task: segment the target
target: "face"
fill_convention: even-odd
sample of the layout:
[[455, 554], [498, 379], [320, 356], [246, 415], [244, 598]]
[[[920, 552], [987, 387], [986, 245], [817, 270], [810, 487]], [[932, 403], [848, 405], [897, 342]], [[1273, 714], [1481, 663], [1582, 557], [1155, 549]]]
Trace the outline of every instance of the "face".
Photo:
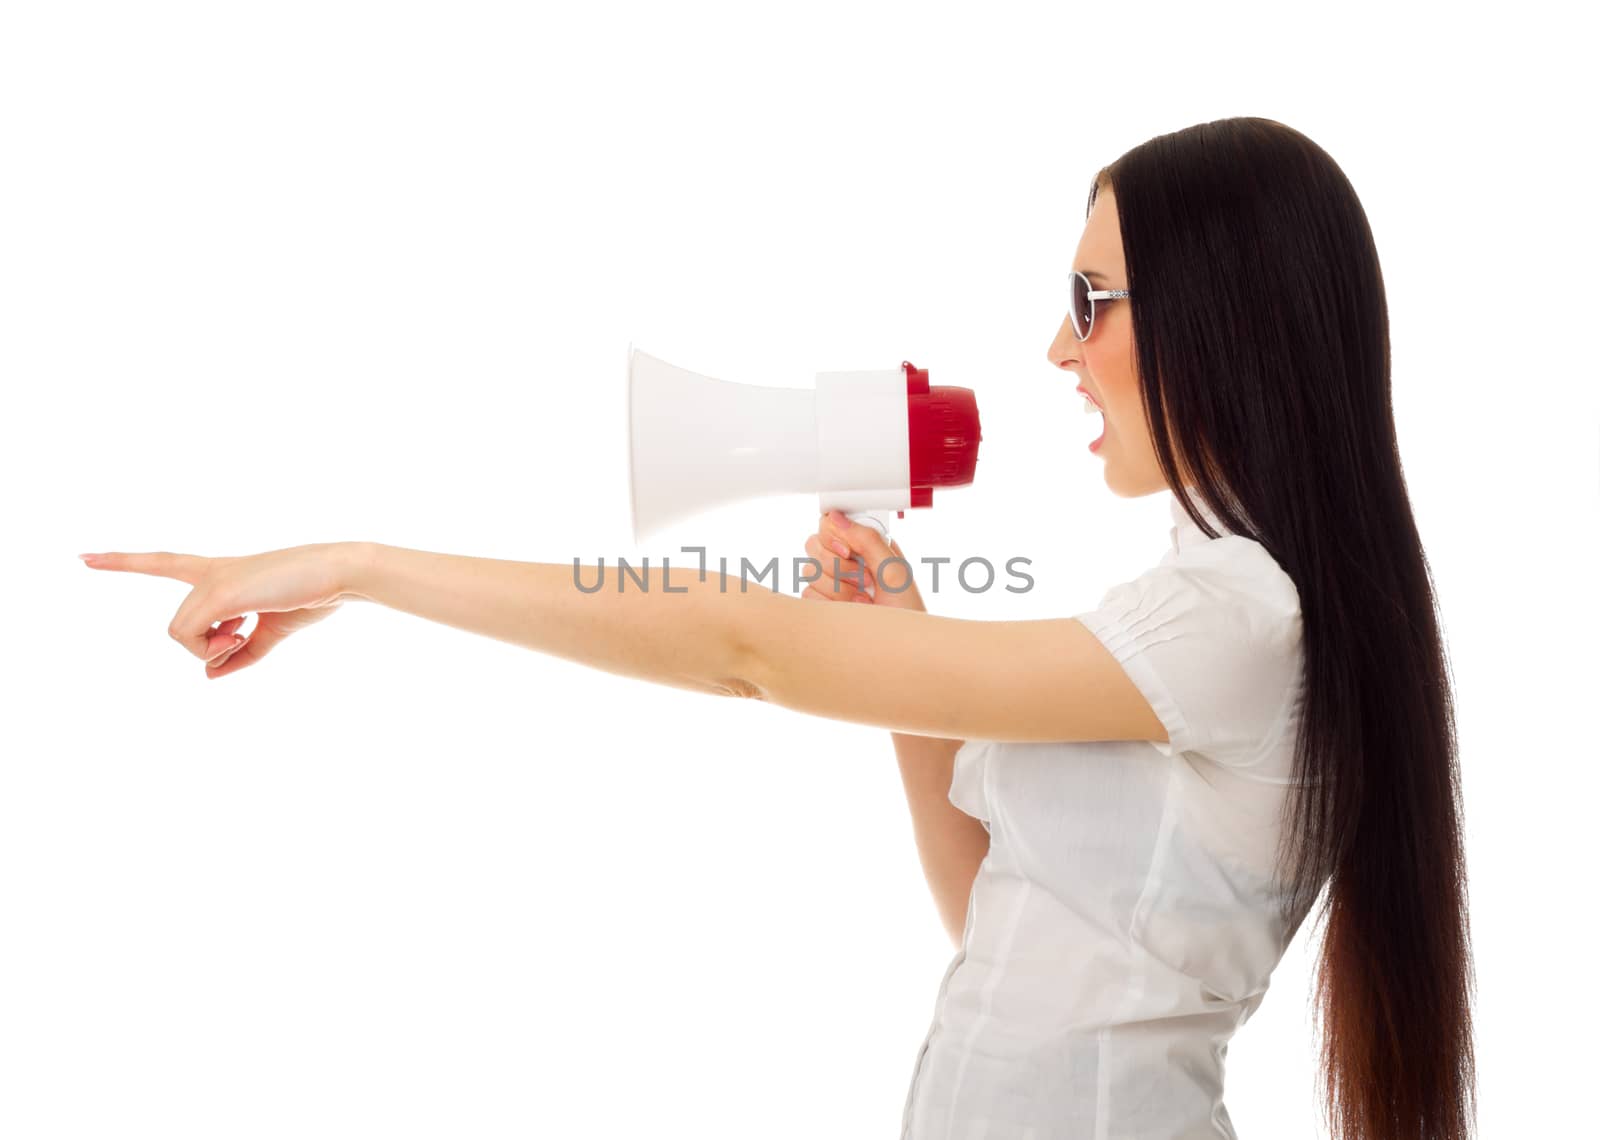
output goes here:
[[[1065, 315], [1047, 355], [1053, 365], [1071, 373], [1102, 415], [1086, 418], [1097, 424], [1103, 416], [1105, 433], [1095, 453], [1104, 465], [1105, 481], [1114, 494], [1124, 497], [1139, 497], [1168, 489], [1158, 464], [1142, 407], [1133, 347], [1130, 302], [1137, 298], [1096, 299], [1093, 326], [1087, 343], [1078, 341], [1069, 315]], [[1093, 290], [1128, 288], [1115, 199], [1109, 185], [1102, 185], [1088, 218], [1071, 267], [1088, 274]], [[1085, 444], [1099, 432], [1090, 427], [1080, 437]]]

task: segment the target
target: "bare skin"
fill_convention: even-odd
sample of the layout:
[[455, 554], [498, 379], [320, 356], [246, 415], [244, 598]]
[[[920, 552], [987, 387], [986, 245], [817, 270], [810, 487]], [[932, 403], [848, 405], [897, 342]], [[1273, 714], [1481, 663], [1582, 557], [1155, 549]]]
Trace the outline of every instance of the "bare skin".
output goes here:
[[[1096, 453], [1104, 463], [1107, 486], [1122, 497], [1145, 495], [1165, 488], [1143, 416], [1133, 349], [1131, 319], [1125, 300], [1098, 301], [1090, 340], [1080, 343], [1065, 315], [1047, 354], [1050, 364], [1074, 374], [1104, 416], [1107, 431]], [[892, 739], [912, 820], [919, 859], [943, 928], [954, 945], [962, 944], [972, 886], [991, 844], [987, 827], [951, 804], [948, 794], [962, 740], [893, 733]], [[860, 585], [873, 581], [870, 572], [839, 535], [851, 525], [838, 512], [822, 518], [817, 533], [807, 539], [804, 552], [823, 566], [823, 576], [803, 592], [803, 598], [821, 601], [851, 601], [923, 610], [923, 601], [914, 586], [902, 593], [879, 590], [875, 598]], [[1127, 281], [1115, 201], [1109, 186], [1101, 188], [1076, 252], [1073, 266], [1090, 274], [1095, 289], [1126, 289]], [[875, 564], [887, 555], [874, 549], [873, 536], [866, 532], [858, 538]], [[888, 573], [900, 574], [903, 568], [892, 562]]]
[[[911, 817], [918, 857], [941, 923], [953, 945], [961, 945], [973, 882], [990, 847], [989, 833], [983, 824], [954, 806], [948, 795], [954, 773], [954, 760], [963, 740], [894, 732], [891, 737]], [[886, 587], [871, 595], [861, 585], [874, 582], [868, 563], [881, 566], [890, 555], [904, 557], [897, 542], [885, 551], [876, 533], [865, 527], [856, 540], [866, 548], [863, 557], [855, 557], [840, 536], [852, 527], [840, 512], [822, 516], [818, 530], [805, 541], [805, 553], [821, 565], [821, 576], [800, 595], [807, 600], [857, 602], [925, 612], [925, 605], [906, 564], [891, 562], [883, 569]]]
[[[1046, 355], [1051, 364], [1075, 375], [1079, 385], [1104, 413], [1105, 435], [1096, 453], [1104, 465], [1104, 480], [1111, 491], [1121, 497], [1141, 497], [1169, 489], [1160, 469], [1142, 407], [1133, 345], [1131, 305], [1138, 302], [1133, 298], [1096, 301], [1094, 322], [1088, 342], [1078, 342], [1069, 317], [1065, 316]], [[1115, 197], [1109, 186], [1101, 185], [1077, 248], [1072, 267], [1088, 274], [1094, 289], [1128, 289], [1128, 283]]]
[[[979, 621], [928, 615], [911, 585], [906, 598], [856, 605], [817, 606], [741, 579], [674, 566], [670, 580], [652, 566], [646, 590], [609, 576], [604, 589], [590, 594], [576, 589], [571, 564], [506, 561], [405, 549], [374, 542], [339, 542], [221, 558], [163, 552], [84, 555], [90, 567], [167, 577], [190, 586], [167, 631], [215, 679], [259, 663], [289, 635], [329, 615], [345, 600], [361, 599], [616, 674], [705, 693], [755, 698], [799, 712], [943, 740], [1058, 741], [1168, 739], [1163, 725], [1114, 657], [1077, 620]], [[1108, 485], [1119, 495], [1146, 494], [1163, 488], [1139, 408], [1133, 375], [1128, 302], [1101, 303], [1089, 343], [1079, 344], [1065, 325], [1050, 348], [1050, 362], [1078, 375], [1107, 412], [1107, 436], [1101, 451]], [[1113, 198], [1102, 193], [1078, 246], [1076, 266], [1105, 273], [1108, 287], [1125, 285]], [[825, 526], [875, 578], [890, 551], [869, 526]], [[250, 612], [261, 616], [248, 640], [235, 632]], [[595, 582], [595, 568], [585, 567], [581, 580]], [[890, 565], [888, 585], [904, 570]]]

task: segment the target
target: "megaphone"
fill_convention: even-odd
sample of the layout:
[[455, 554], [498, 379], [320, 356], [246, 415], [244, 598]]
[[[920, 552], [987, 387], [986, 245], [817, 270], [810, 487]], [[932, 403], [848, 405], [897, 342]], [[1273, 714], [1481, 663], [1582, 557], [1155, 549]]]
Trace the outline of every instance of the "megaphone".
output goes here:
[[965, 486], [973, 482], [981, 433], [974, 393], [970, 389], [929, 385], [928, 372], [905, 361], [897, 370], [818, 372], [812, 388], [780, 388], [730, 382], [682, 369], [628, 345], [629, 446], [632, 527], [636, 543], [677, 521], [718, 505], [761, 495], [817, 492], [821, 514], [835, 509], [878, 530], [887, 542], [889, 516], [903, 518], [906, 509], [931, 507], [933, 488]]

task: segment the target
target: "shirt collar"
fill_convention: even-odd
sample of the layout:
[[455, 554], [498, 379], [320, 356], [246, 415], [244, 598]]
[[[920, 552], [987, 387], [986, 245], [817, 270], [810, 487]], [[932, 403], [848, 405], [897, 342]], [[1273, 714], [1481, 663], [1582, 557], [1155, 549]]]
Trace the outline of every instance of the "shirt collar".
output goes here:
[[[1211, 540], [1189, 516], [1175, 493], [1169, 492], [1169, 507], [1173, 525], [1170, 531], [1173, 551], [1186, 549]], [[1227, 535], [1231, 532], [1191, 489], [1190, 497], [1196, 509], [1218, 535]]]

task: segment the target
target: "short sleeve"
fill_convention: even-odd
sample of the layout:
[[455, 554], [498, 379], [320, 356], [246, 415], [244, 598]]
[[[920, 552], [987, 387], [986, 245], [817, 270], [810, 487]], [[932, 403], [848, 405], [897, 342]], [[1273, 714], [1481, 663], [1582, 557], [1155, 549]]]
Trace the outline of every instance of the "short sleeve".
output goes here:
[[1286, 707], [1299, 682], [1301, 625], [1298, 595], [1292, 582], [1260, 544], [1241, 536], [1224, 536], [1170, 557], [1139, 577], [1108, 590], [1094, 610], [1074, 615], [1110, 652], [1144, 696], [1167, 731], [1169, 742], [1151, 742], [1162, 753], [1200, 752], [1221, 763], [1246, 764], [1278, 735]]

